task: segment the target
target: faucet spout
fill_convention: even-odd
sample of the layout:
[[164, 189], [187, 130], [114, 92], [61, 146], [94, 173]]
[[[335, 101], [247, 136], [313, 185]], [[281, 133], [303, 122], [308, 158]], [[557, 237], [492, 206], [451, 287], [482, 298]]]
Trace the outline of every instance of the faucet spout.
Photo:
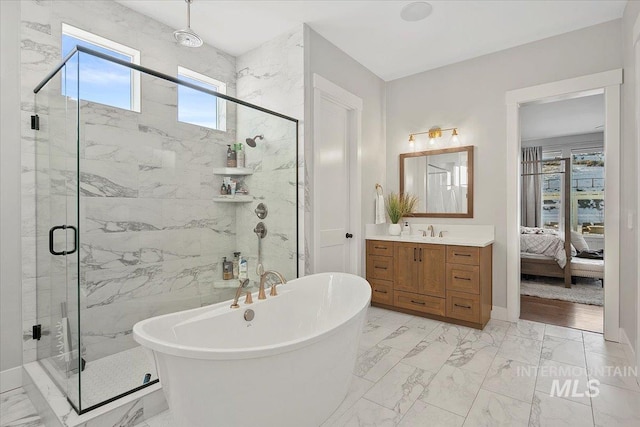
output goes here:
[[433, 225], [429, 225], [427, 229], [427, 231], [430, 231], [430, 237], [435, 237], [435, 231]]
[[[287, 281], [282, 274], [276, 271], [272, 270], [268, 270], [261, 275], [260, 282], [259, 290], [258, 299], [266, 299], [265, 289], [264, 289], [267, 278], [271, 275], [275, 276], [279, 280], [280, 284], [284, 284], [288, 282]], [[275, 297], [277, 294], [275, 288], [277, 284], [273, 284], [271, 288], [270, 295]]]
[[236, 291], [236, 292], [233, 303], [231, 304], [230, 308], [239, 308], [239, 306], [238, 302], [242, 293], [243, 289], [248, 285], [249, 281], [249, 279], [239, 280], [239, 285]]

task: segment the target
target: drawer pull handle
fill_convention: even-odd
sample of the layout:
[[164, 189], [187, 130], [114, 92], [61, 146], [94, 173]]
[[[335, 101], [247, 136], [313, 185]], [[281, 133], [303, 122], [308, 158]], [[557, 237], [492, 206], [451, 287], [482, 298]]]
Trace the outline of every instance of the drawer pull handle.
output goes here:
[[383, 293], [383, 294], [387, 294], [387, 291], [384, 291], [376, 289], [375, 288], [374, 292]]
[[454, 276], [454, 279], [460, 280], [464, 280], [471, 281], [471, 278], [467, 278], [463, 277]]
[[416, 257], [417, 259], [416, 254], [417, 248], [414, 248], [414, 262], [418, 261], [417, 260]]
[[454, 256], [458, 256], [471, 257], [471, 254], [458, 253], [454, 253]]
[[388, 247], [378, 246], [374, 246], [375, 249], [382, 249], [386, 250], [387, 248]]
[[377, 269], [387, 270], [387, 267], [375, 266], [373, 267]]
[[472, 308], [471, 306], [463, 305], [462, 305], [455, 303], [454, 306], [467, 309], [471, 309]]
[[427, 303], [423, 302], [422, 302], [411, 300], [411, 304], [412, 303], [420, 305], [424, 305]]
[[419, 261], [422, 262], [422, 248], [420, 248], [419, 251]]

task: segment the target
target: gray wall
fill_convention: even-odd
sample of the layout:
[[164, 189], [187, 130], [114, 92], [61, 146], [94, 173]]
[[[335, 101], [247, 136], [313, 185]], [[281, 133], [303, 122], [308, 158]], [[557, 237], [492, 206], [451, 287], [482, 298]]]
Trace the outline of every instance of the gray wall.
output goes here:
[[[308, 65], [305, 72], [306, 76], [305, 88], [306, 92], [305, 111], [307, 122], [306, 133], [307, 143], [305, 147], [305, 158], [312, 159], [313, 127], [311, 121], [313, 114], [313, 93], [312, 80], [314, 72], [364, 100], [363, 101], [362, 127], [362, 230], [356, 230], [355, 235], [361, 237], [360, 241], [364, 246], [364, 225], [374, 222], [375, 183], [384, 184], [386, 179], [384, 154], [386, 149], [385, 132], [385, 85], [384, 81], [310, 28], [307, 27], [305, 46], [309, 46]], [[312, 233], [312, 222], [306, 222], [306, 233]], [[307, 176], [313, 176], [312, 165], [308, 165]], [[364, 276], [364, 256], [361, 268]], [[309, 248], [314, 246], [309, 242]]]
[[[473, 219], [454, 221], [466, 224], [496, 224], [494, 252], [493, 304], [500, 307], [506, 307], [506, 212], [504, 208], [506, 200], [505, 180], [514, 178], [506, 176], [506, 120], [505, 93], [511, 90], [622, 67], [621, 36], [620, 20], [616, 20], [448, 66], [389, 82], [387, 86], [387, 191], [398, 190], [398, 154], [410, 151], [407, 140], [409, 132], [424, 131], [435, 125], [445, 128], [458, 126], [462, 145], [476, 145], [475, 178], [475, 210]], [[417, 149], [425, 149], [426, 138], [421, 138], [416, 142]], [[430, 223], [453, 223], [452, 219], [430, 219]], [[448, 139], [443, 137], [440, 144]]]
[[1, 27], [0, 37], [2, 57], [0, 61], [1, 77], [0, 152], [0, 169], [3, 173], [0, 177], [0, 340], [0, 372], [22, 365], [21, 336], [21, 294], [20, 185], [20, 111], [19, 70], [17, 66], [20, 60], [20, 1], [1, 1], [0, 5]]
[[[639, 283], [638, 270], [639, 259], [638, 242], [638, 154], [638, 129], [636, 79], [633, 28], [638, 18], [640, 10], [640, 2], [630, 0], [627, 4], [622, 21], [622, 48], [624, 59], [624, 83], [622, 87], [622, 115], [621, 180], [621, 197], [620, 274], [620, 323], [638, 356], [640, 349], [637, 340], [638, 335], [637, 327]], [[633, 229], [628, 228], [628, 215], [632, 215]]]

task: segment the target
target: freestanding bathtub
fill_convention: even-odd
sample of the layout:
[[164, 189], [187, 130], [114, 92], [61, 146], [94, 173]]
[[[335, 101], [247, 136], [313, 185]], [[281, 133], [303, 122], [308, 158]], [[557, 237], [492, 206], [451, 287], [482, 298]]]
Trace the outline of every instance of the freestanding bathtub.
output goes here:
[[[254, 304], [240, 304], [240, 308], [231, 309], [229, 301], [201, 308], [151, 318], [138, 323], [133, 327], [134, 340], [152, 351], [162, 387], [175, 422], [181, 427], [237, 426], [242, 427], [316, 427], [323, 423], [339, 405], [346, 395], [357, 355], [358, 342], [371, 296], [370, 284], [358, 276], [340, 273], [323, 273], [292, 280], [278, 287], [278, 296], [260, 300], [253, 294]], [[246, 321], [244, 314], [249, 308], [255, 315], [252, 321]]]

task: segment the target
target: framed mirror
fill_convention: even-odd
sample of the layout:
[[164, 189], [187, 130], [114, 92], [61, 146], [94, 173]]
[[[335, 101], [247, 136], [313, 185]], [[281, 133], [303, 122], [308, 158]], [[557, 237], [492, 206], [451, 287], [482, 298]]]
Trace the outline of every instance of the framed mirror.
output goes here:
[[400, 193], [408, 193], [418, 197], [418, 206], [412, 217], [473, 218], [473, 170], [474, 146], [465, 146], [400, 154]]

